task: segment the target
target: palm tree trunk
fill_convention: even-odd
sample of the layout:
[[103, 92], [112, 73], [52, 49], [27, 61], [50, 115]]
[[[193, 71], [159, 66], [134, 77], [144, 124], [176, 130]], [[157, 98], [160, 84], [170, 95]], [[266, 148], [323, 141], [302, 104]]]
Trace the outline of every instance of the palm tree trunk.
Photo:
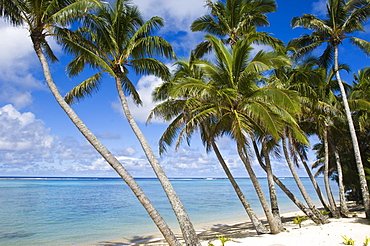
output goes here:
[[230, 171], [221, 154], [216, 144], [217, 143], [212, 142], [212, 147], [221, 165], [225, 172], [235, 191], [238, 196], [238, 197], [246, 211], [254, 227], [257, 232], [257, 234], [263, 234], [268, 232], [268, 231], [264, 225], [263, 225], [254, 212], [252, 208], [248, 202], [240, 188]]
[[283, 151], [288, 165], [300, 191], [308, 206], [311, 210], [313, 214], [317, 217], [320, 222], [324, 224], [329, 222], [318, 210], [312, 201], [307, 192], [301, 181], [295, 168], [291, 160], [287, 149], [286, 142], [286, 136], [283, 136], [282, 139]]
[[341, 212], [342, 216], [347, 217], [349, 216], [349, 210], [347, 206], [345, 195], [345, 193], [343, 181], [343, 176], [340, 158], [340, 156], [336, 147], [331, 143], [332, 148], [335, 156], [337, 169], [338, 177], [339, 194], [340, 200], [340, 214]]
[[[278, 178], [274, 175], [272, 175], [274, 181], [279, 187], [304, 214], [305, 214], [313, 221], [317, 224], [321, 223], [320, 222], [315, 216], [310, 209], [307, 208], [302, 202], [298, 200], [290, 190], [281, 182], [279, 178]], [[263, 170], [267, 173], [267, 169], [266, 165], [262, 162], [262, 158], [259, 154], [257, 145], [254, 139], [252, 137], [252, 140], [254, 148], [257, 158], [258, 161]]]
[[299, 155], [305, 169], [315, 189], [322, 204], [326, 211], [330, 211], [329, 208], [329, 206], [319, 186], [310, 169], [302, 153], [297, 147], [296, 150]]
[[250, 178], [254, 186], [256, 192], [258, 196], [263, 209], [265, 213], [267, 219], [270, 226], [270, 230], [272, 234], [276, 234], [280, 232], [279, 228], [271, 211], [268, 204], [260, 185], [256, 176], [252, 168], [248, 155], [243, 148], [239, 143], [237, 143], [238, 153], [248, 172]]
[[265, 160], [266, 166], [266, 170], [268, 183], [270, 199], [272, 213], [278, 226], [280, 231], [282, 231], [283, 227], [279, 210], [278, 200], [277, 198], [276, 191], [274, 183], [273, 174], [270, 160], [268, 151], [267, 150], [266, 143], [264, 139], [262, 142], [262, 150]]
[[177, 239], [172, 231], [147, 197], [133, 178], [116, 158], [111, 153], [93, 134], [86, 126], [69, 105], [64, 100], [60, 94], [52, 78], [47, 61], [38, 42], [34, 42], [34, 49], [39, 59], [42, 66], [45, 78], [50, 90], [58, 103], [78, 129], [90, 143], [112, 167], [121, 177], [127, 184], [141, 203], [160, 231], [169, 245], [177, 246], [181, 246], [180, 242]]
[[136, 123], [129, 109], [127, 101], [123, 91], [121, 82], [120, 78], [116, 77], [116, 86], [126, 118], [140, 143], [148, 160], [152, 167], [165, 192], [176, 216], [180, 226], [183, 236], [185, 242], [187, 246], [201, 246], [195, 230], [185, 209], [168, 178], [154, 154], [145, 137]]
[[328, 198], [330, 206], [329, 208], [333, 217], [335, 218], [339, 218], [340, 217], [337, 208], [331, 189], [329, 179], [329, 155], [328, 136], [328, 128], [327, 124], [325, 124], [323, 136], [325, 153], [324, 166], [324, 180], [326, 191]]
[[338, 47], [337, 45], [333, 47], [335, 52], [334, 63], [334, 68], [336, 75], [337, 80], [339, 85], [345, 109], [346, 116], [348, 123], [351, 137], [354, 151], [357, 169], [358, 170], [360, 183], [364, 206], [365, 210], [366, 218], [370, 219], [370, 196], [368, 187], [365, 175], [365, 173], [361, 157], [361, 154], [358, 142], [354, 125], [351, 114], [351, 111], [348, 102], [346, 93], [340, 75], [339, 71], [338, 58]]

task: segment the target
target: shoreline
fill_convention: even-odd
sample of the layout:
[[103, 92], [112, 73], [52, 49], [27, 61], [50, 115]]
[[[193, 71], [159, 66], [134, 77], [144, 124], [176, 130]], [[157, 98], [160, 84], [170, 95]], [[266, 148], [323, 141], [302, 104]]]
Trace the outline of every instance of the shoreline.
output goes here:
[[[321, 225], [317, 225], [310, 220], [304, 221], [301, 228], [292, 222], [297, 215], [304, 216], [303, 212], [298, 210], [281, 214], [283, 223], [284, 231], [276, 235], [268, 234], [257, 235], [249, 220], [240, 220], [208, 224], [194, 225], [203, 246], [207, 246], [211, 243], [217, 246], [222, 245], [217, 237], [222, 236], [230, 239], [230, 241], [226, 242], [224, 246], [243, 245], [271, 245], [280, 246], [297, 245], [297, 240], [299, 240], [299, 245], [343, 245], [344, 240], [341, 236], [345, 236], [354, 240], [356, 245], [362, 245], [365, 241], [366, 237], [370, 238], [370, 221], [366, 219], [362, 207], [352, 203], [348, 203], [351, 214], [357, 213], [355, 217], [336, 219], [330, 219], [330, 224]], [[91, 244], [84, 245], [105, 246], [119, 246], [126, 245], [137, 246], [141, 245], [158, 246], [166, 246], [168, 245], [160, 234], [157, 234], [136, 236], [131, 238], [122, 238], [113, 240], [96, 242]], [[264, 224], [268, 224], [266, 220], [263, 216], [261, 219]], [[180, 234], [175, 232], [176, 236], [181, 240]]]

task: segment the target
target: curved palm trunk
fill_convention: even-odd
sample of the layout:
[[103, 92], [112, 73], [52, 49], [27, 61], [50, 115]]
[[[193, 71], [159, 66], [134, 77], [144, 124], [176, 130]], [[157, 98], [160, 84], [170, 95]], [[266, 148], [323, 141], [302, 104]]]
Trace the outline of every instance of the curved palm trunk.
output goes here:
[[245, 152], [240, 144], [237, 144], [238, 152], [238, 153], [248, 172], [250, 178], [254, 186], [256, 192], [258, 196], [263, 209], [267, 219], [270, 226], [270, 230], [272, 234], [276, 234], [280, 232], [279, 228], [271, 211], [268, 204], [260, 185], [256, 176], [253, 170], [248, 156]]
[[[274, 181], [279, 187], [303, 213], [307, 215], [311, 220], [317, 224], [321, 223], [319, 221], [311, 211], [311, 210], [306, 207], [301, 201], [297, 199], [291, 191], [281, 182], [279, 178], [278, 178], [274, 175], [272, 175]], [[252, 140], [255, 152], [259, 163], [263, 170], [267, 173], [267, 168], [265, 164], [262, 161], [261, 157], [258, 152], [258, 148], [256, 143], [254, 139], [252, 137]]]
[[173, 187], [154, 154], [145, 137], [137, 125], [130, 112], [126, 98], [123, 92], [122, 87], [121, 80], [116, 76], [116, 86], [126, 118], [140, 143], [144, 151], [147, 158], [153, 169], [165, 192], [171, 204], [180, 226], [185, 242], [187, 246], [193, 246], [200, 245], [200, 243], [192, 223], [186, 212], [184, 207], [176, 193]]
[[329, 206], [319, 186], [310, 169], [302, 153], [299, 149], [296, 148], [296, 150], [300, 157], [302, 163], [313, 185], [320, 200], [322, 204], [326, 211], [330, 211], [329, 208]]
[[181, 246], [180, 242], [177, 239], [174, 234], [161, 216], [133, 178], [122, 165], [110, 152], [93, 134], [86, 126], [69, 105], [64, 100], [60, 94], [52, 78], [47, 61], [38, 42], [34, 42], [34, 49], [41, 63], [46, 81], [53, 95], [58, 103], [78, 129], [90, 143], [112, 167], [121, 177], [127, 184], [141, 203], [154, 222], [161, 232], [168, 244], [172, 246]]
[[323, 136], [324, 140], [325, 157], [324, 164], [324, 180], [326, 191], [328, 198], [330, 206], [329, 208], [331, 213], [334, 218], [338, 218], [340, 217], [337, 208], [331, 189], [329, 179], [329, 155], [328, 136], [328, 127], [329, 126], [325, 125], [324, 132]]
[[246, 211], [254, 227], [258, 234], [261, 234], [268, 233], [268, 231], [264, 225], [261, 222], [256, 215], [248, 202], [245, 197], [239, 186], [235, 180], [229, 169], [222, 156], [217, 146], [213, 141], [212, 143], [212, 147], [221, 165], [225, 172], [235, 191], [238, 196], [238, 197]]
[[335, 52], [334, 63], [334, 67], [338, 84], [339, 85], [345, 109], [346, 116], [348, 123], [351, 137], [354, 151], [357, 169], [358, 170], [360, 183], [364, 206], [365, 210], [366, 218], [370, 219], [370, 196], [368, 187], [367, 182], [365, 177], [365, 173], [361, 157], [361, 154], [356, 134], [354, 125], [351, 114], [350, 108], [348, 102], [346, 93], [340, 76], [338, 62], [338, 47], [337, 45], [333, 47]]
[[270, 160], [268, 151], [267, 150], [265, 141], [263, 141], [262, 144], [262, 150], [265, 160], [266, 166], [266, 170], [268, 183], [270, 199], [271, 207], [272, 212], [278, 227], [281, 232], [283, 229], [278, 203], [275, 186], [274, 183], [273, 174]]
[[347, 206], [345, 195], [345, 193], [343, 181], [343, 176], [340, 158], [340, 156], [337, 149], [336, 148], [332, 143], [331, 145], [335, 156], [337, 169], [338, 177], [339, 194], [340, 200], [340, 214], [341, 212], [342, 216], [347, 217], [349, 216], [349, 210]]
[[287, 163], [295, 180], [300, 191], [308, 206], [311, 210], [314, 215], [315, 215], [321, 224], [329, 223], [328, 219], [323, 216], [318, 210], [312, 201], [302, 183], [294, 166], [291, 160], [287, 149], [286, 142], [286, 136], [283, 136], [282, 140], [283, 150]]

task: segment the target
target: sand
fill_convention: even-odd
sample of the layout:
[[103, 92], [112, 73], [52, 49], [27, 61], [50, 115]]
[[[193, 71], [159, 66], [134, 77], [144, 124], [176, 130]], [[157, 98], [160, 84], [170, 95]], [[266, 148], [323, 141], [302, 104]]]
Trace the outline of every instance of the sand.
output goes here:
[[[325, 245], [343, 245], [344, 240], [341, 236], [345, 236], [354, 240], [356, 245], [360, 245], [362, 246], [365, 241], [366, 237], [370, 237], [370, 226], [369, 221], [365, 219], [364, 213], [361, 213], [358, 217], [352, 218], [330, 219], [330, 223], [318, 226], [311, 221], [306, 221], [302, 223], [302, 229], [291, 221], [287, 220], [284, 224], [285, 231], [275, 235], [268, 234], [260, 235], [253, 234], [253, 232], [246, 238], [230, 237], [231, 241], [226, 242], [224, 246], [243, 245], [252, 245], [275, 246], [284, 246], [297, 245], [302, 246]], [[220, 240], [202, 241], [202, 245], [207, 246], [210, 242], [216, 246], [221, 245]], [[295, 216], [293, 217], [284, 217], [293, 219]]]
[[[294, 212], [282, 214], [282, 218], [284, 231], [275, 235], [268, 234], [258, 235], [252, 227], [250, 221], [242, 221], [225, 224], [219, 224], [201, 228], [197, 228], [198, 234], [203, 246], [207, 246], [211, 243], [215, 246], [220, 246], [221, 244], [217, 237], [222, 236], [231, 239], [225, 243], [225, 246], [239, 246], [246, 245], [269, 246], [286, 246], [297, 245], [301, 246], [326, 245], [343, 245], [344, 240], [342, 235], [355, 241], [355, 245], [363, 246], [365, 241], [366, 237], [370, 238], [370, 221], [366, 219], [362, 208], [350, 203], [351, 215], [356, 217], [336, 219], [330, 219], [330, 223], [323, 225], [317, 225], [310, 220], [304, 221], [301, 228], [292, 222], [297, 215], [303, 216], [303, 212]], [[128, 245], [137, 246], [142, 245], [159, 246], [163, 246], [167, 245], [162, 238], [154, 236], [144, 236], [128, 239], [122, 239], [106, 242], [100, 242], [93, 245], [99, 246], [115, 246]], [[265, 224], [267, 222], [262, 219]]]

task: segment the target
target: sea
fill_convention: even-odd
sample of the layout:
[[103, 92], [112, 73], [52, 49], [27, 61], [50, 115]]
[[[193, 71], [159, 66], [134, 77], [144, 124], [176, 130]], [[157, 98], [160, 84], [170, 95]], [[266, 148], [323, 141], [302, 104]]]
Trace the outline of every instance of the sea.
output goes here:
[[[102, 242], [123, 238], [143, 238], [147, 235], [160, 235], [159, 231], [151, 220], [142, 206], [122, 179], [116, 178], [76, 178], [34, 177], [30, 178], [20, 177], [0, 177], [0, 246], [43, 245], [53, 246], [66, 245], [97, 245]], [[170, 179], [196, 229], [205, 228], [238, 221], [249, 220], [228, 179], [216, 178], [188, 178], [186, 179]], [[158, 180], [154, 178], [138, 178], [137, 181], [162, 216], [174, 231], [179, 231], [176, 219]], [[237, 181], [257, 215], [264, 216], [250, 179], [244, 178]], [[299, 210], [295, 206], [280, 189], [276, 186], [281, 213]], [[302, 178], [303, 183], [316, 205], [321, 206], [309, 178]], [[303, 202], [293, 178], [281, 178], [283, 183]], [[264, 177], [258, 180], [268, 197], [267, 181]], [[332, 190], [336, 198], [338, 197], [338, 187], [335, 182], [331, 181]], [[316, 178], [324, 194], [323, 178]]]

